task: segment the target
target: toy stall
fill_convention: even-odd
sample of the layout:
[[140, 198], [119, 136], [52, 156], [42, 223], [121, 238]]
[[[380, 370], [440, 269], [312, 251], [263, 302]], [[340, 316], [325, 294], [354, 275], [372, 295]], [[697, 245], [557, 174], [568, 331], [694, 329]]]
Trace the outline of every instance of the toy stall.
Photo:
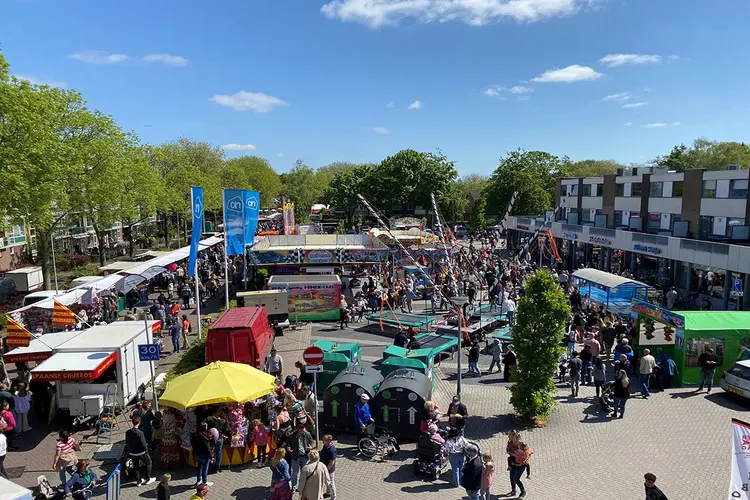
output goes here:
[[674, 378], [675, 383], [685, 385], [699, 385], [701, 378], [701, 372], [698, 357], [712, 348], [719, 359], [715, 375], [716, 383], [723, 372], [739, 360], [750, 359], [750, 311], [683, 311], [675, 312], [641, 301], [635, 300], [632, 307], [632, 316], [637, 322], [638, 334], [636, 341], [638, 352], [642, 354], [644, 348], [649, 348], [657, 359], [665, 353], [674, 359], [678, 372]]
[[630, 317], [633, 300], [639, 297], [648, 296], [649, 285], [630, 279], [595, 269], [585, 268], [574, 272], [571, 276], [572, 283], [577, 286], [582, 296], [588, 294], [593, 304], [604, 306], [607, 310], [620, 317]]

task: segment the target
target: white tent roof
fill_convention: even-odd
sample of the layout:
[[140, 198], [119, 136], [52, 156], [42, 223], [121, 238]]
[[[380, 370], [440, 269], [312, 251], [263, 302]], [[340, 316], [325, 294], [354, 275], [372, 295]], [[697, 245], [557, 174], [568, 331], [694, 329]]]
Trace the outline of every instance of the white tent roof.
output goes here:
[[32, 500], [33, 496], [31, 491], [0, 476], [0, 500]]
[[609, 288], [614, 288], [625, 285], [630, 286], [636, 286], [649, 287], [644, 283], [623, 277], [592, 268], [577, 269], [573, 274], [573, 276], [578, 278], [602, 285]]

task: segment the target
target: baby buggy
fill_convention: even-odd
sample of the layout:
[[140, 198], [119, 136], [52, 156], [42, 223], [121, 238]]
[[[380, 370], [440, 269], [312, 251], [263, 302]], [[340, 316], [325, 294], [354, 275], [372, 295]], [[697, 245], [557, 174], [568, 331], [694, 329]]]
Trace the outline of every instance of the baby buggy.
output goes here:
[[613, 386], [614, 382], [610, 381], [611, 382], [605, 382], [602, 386], [600, 395], [599, 400], [600, 405], [604, 413], [608, 414], [613, 412], [614, 407], [614, 403]]
[[417, 444], [417, 456], [414, 462], [414, 467], [415, 473], [421, 473], [426, 474], [434, 480], [438, 479], [443, 472], [448, 469], [448, 464], [447, 457], [442, 446], [431, 439], [429, 433], [422, 433], [419, 438]]

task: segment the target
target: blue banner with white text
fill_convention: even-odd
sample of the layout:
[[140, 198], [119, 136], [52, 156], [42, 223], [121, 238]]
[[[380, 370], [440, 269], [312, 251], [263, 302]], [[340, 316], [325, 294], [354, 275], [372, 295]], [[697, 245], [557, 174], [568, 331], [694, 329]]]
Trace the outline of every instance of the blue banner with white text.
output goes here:
[[256, 191], [244, 191], [244, 236], [244, 243], [246, 247], [250, 246], [254, 243], [254, 239], [258, 223], [260, 204], [260, 193]]
[[243, 255], [245, 244], [244, 218], [245, 208], [245, 191], [237, 189], [224, 189], [224, 220], [226, 239], [227, 256], [238, 255]]
[[195, 276], [196, 272], [197, 256], [201, 235], [203, 231], [204, 215], [203, 187], [191, 187], [192, 226], [192, 230], [190, 246], [190, 251], [188, 269], [188, 276]]

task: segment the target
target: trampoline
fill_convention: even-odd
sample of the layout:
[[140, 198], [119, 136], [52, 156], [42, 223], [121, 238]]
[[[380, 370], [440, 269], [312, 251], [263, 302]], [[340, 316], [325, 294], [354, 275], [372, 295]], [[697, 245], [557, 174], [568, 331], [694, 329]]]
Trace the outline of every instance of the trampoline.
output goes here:
[[420, 349], [431, 349], [433, 352], [433, 357], [438, 357], [440, 354], [450, 352], [452, 357], [454, 352], [458, 349], [458, 339], [454, 336], [448, 336], [429, 333], [421, 333], [415, 337], [420, 345]]
[[492, 335], [492, 339], [497, 339], [501, 342], [512, 342], [511, 327], [509, 326], [505, 326], [496, 332]]
[[[382, 324], [398, 328], [399, 326], [420, 329], [427, 329], [435, 321], [434, 317], [424, 315], [407, 313], [395, 313], [392, 311], [382, 311]], [[376, 313], [365, 315], [369, 325], [370, 321], [378, 324], [381, 322], [381, 313]]]

